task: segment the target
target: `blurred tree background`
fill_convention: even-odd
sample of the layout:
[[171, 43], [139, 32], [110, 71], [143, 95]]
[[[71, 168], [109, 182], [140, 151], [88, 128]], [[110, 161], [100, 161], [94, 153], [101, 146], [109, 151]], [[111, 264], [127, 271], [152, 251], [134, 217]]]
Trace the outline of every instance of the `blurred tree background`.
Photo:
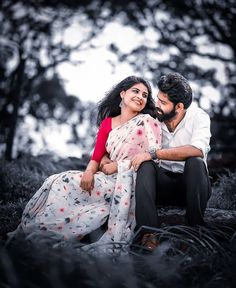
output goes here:
[[[0, 112], [0, 149], [1, 157], [9, 160], [24, 152], [33, 153], [33, 145], [37, 140], [45, 148], [47, 144], [46, 136], [42, 131], [48, 125], [54, 130], [57, 124], [71, 132], [67, 139], [67, 144], [81, 145], [81, 149], [91, 149], [94, 139], [95, 131], [96, 107], [94, 103], [81, 101], [78, 95], [69, 95], [65, 92], [63, 80], [58, 73], [57, 66], [66, 62], [75, 65], [83, 65], [82, 61], [72, 55], [76, 52], [83, 52], [91, 48], [95, 49], [93, 40], [101, 34], [109, 23], [116, 22], [133, 29], [142, 37], [141, 41], [137, 39], [136, 47], [128, 53], [123, 51], [118, 44], [120, 40], [129, 42], [129, 39], [117, 39], [115, 31], [107, 43], [107, 49], [115, 55], [109, 62], [114, 70], [122, 63], [128, 63], [138, 75], [146, 76], [155, 86], [160, 75], [173, 71], [177, 71], [189, 79], [193, 88], [195, 100], [201, 107], [209, 112], [212, 120], [212, 149], [209, 159], [209, 166], [235, 168], [236, 135], [236, 36], [233, 29], [236, 18], [235, 0], [187, 0], [183, 1], [153, 0], [126, 1], [122, 0], [107, 1], [97, 0], [69, 1], [71, 0], [45, 1], [2, 0], [0, 6]], [[79, 41], [75, 44], [66, 44], [63, 37], [66, 30], [75, 20], [81, 28]], [[36, 137], [29, 133], [27, 123], [31, 123], [31, 128], [41, 136]]]

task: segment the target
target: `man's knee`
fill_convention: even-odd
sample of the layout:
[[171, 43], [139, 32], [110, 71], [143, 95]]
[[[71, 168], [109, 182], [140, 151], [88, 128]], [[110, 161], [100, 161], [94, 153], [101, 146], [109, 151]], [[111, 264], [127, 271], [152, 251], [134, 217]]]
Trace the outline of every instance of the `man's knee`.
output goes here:
[[205, 168], [205, 164], [203, 160], [203, 158], [199, 157], [191, 157], [187, 159], [185, 163], [185, 169], [190, 169], [194, 168], [192, 169], [201, 168]]
[[152, 161], [146, 161], [142, 163], [139, 168], [137, 172], [137, 176], [138, 178], [143, 177], [148, 175], [149, 176], [154, 173], [156, 173], [155, 163]]
[[[185, 182], [190, 187], [195, 184], [195, 188], [197, 187], [201, 187], [200, 192], [204, 194], [208, 194], [208, 198], [210, 197], [211, 191], [211, 185], [209, 176], [207, 168], [202, 158], [200, 157], [192, 157], [188, 159], [187, 158], [185, 165], [184, 172], [185, 178], [184, 176]], [[194, 191], [196, 190], [191, 190]]]
[[184, 171], [185, 175], [186, 173], [191, 175], [194, 174], [195, 176], [198, 175], [206, 175], [208, 174], [207, 170], [206, 165], [203, 160], [203, 158], [199, 157], [190, 157], [192, 158], [188, 158], [185, 163]]
[[[136, 180], [136, 187], [135, 192], [137, 197], [139, 197], [141, 194], [141, 197], [146, 197], [148, 194], [151, 195], [156, 193], [157, 173], [157, 167], [155, 166], [156, 164], [152, 161], [146, 161], [141, 164], [139, 169], [138, 170]], [[145, 194], [144, 192], [145, 190]]]
[[207, 168], [202, 158], [200, 157], [192, 157], [188, 159], [187, 158], [185, 165], [184, 172], [184, 176], [185, 182], [186, 180], [189, 186], [194, 185], [197, 183], [198, 186], [202, 184], [204, 186], [209, 186], [209, 177]]

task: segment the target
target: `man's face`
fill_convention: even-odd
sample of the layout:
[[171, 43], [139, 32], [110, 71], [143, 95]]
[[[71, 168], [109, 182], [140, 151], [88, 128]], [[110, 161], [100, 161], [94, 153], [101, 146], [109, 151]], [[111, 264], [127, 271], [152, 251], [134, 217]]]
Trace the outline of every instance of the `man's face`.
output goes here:
[[167, 94], [163, 93], [164, 92], [159, 91], [157, 97], [156, 107], [157, 111], [157, 117], [160, 122], [162, 122], [170, 120], [175, 117], [177, 113], [175, 107], [174, 103], [169, 100]]

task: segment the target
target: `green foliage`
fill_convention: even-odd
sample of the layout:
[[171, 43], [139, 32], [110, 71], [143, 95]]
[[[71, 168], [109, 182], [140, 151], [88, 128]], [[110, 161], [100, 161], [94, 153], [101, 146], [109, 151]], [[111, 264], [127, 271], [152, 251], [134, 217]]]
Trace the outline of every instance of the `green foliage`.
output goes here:
[[215, 184], [213, 188], [211, 198], [210, 198], [208, 206], [212, 208], [217, 208], [231, 210], [236, 210], [236, 172], [232, 172], [228, 170], [227, 170], [225, 174], [221, 175]]

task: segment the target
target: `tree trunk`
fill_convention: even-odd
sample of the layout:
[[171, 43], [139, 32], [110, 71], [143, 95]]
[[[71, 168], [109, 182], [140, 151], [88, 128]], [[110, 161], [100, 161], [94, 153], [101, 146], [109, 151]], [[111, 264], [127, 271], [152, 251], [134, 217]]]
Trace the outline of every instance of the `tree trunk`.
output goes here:
[[18, 116], [19, 105], [19, 101], [15, 101], [14, 106], [14, 107], [10, 122], [8, 134], [7, 135], [6, 144], [5, 159], [8, 160], [12, 160], [12, 155], [14, 140], [16, 131]]
[[12, 159], [12, 155], [14, 142], [15, 135], [17, 126], [19, 109], [21, 101], [20, 101], [22, 93], [22, 84], [24, 80], [23, 78], [24, 76], [25, 63], [25, 59], [20, 58], [22, 59], [21, 60], [17, 69], [16, 78], [14, 82], [15, 82], [11, 94], [10, 92], [10, 97], [12, 97], [13, 112], [12, 113], [9, 126], [9, 130], [7, 134], [6, 141], [6, 145], [5, 158], [6, 160], [10, 160]]

